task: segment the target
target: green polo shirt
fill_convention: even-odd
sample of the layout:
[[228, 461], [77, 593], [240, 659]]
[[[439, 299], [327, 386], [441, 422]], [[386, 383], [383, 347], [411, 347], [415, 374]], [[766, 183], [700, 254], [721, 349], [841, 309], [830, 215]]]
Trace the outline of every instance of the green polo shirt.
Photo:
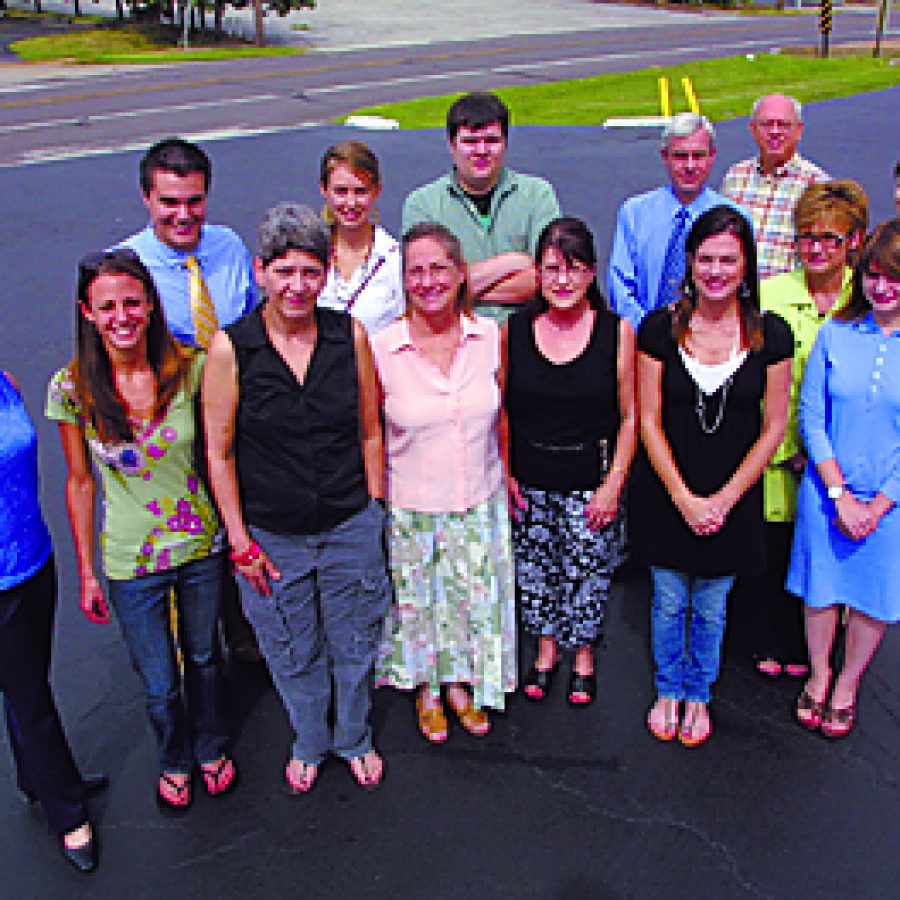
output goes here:
[[765, 516], [768, 521], [781, 522], [795, 520], [798, 482], [795, 477], [780, 464], [804, 448], [799, 426], [799, 394], [808, 358], [821, 324], [829, 318], [833, 312], [849, 301], [852, 284], [852, 270], [845, 268], [841, 295], [828, 315], [820, 318], [816, 305], [807, 289], [804, 269], [798, 268], [790, 272], [763, 279], [760, 283], [761, 308], [779, 314], [790, 326], [795, 342], [792, 372], [790, 405], [784, 439], [764, 473]]
[[457, 236], [461, 243], [466, 262], [477, 262], [508, 252], [523, 252], [533, 256], [539, 235], [548, 223], [562, 214], [553, 186], [542, 178], [517, 173], [504, 167], [493, 195], [488, 216], [485, 221], [457, 182], [455, 171], [415, 190], [407, 197], [402, 209], [402, 233], [406, 233], [412, 225], [426, 220], [442, 224]]

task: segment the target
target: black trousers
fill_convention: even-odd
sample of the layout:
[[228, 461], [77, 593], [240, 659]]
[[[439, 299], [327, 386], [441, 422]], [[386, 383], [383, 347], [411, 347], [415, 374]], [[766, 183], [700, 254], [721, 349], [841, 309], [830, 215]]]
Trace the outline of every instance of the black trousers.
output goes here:
[[767, 564], [765, 573], [760, 576], [739, 578], [731, 597], [729, 613], [729, 628], [733, 630], [733, 643], [737, 645], [738, 651], [759, 659], [773, 658], [782, 663], [807, 663], [807, 652], [804, 633], [802, 600], [784, 589], [784, 585], [790, 558], [794, 526], [793, 522], [766, 522]]
[[5, 698], [7, 724], [20, 790], [35, 797], [41, 803], [50, 828], [61, 835], [77, 828], [88, 819], [82, 779], [74, 761], [61, 724], [49, 682], [50, 657], [57, 591], [55, 567], [52, 555], [40, 571], [23, 584], [0, 592], [0, 688]]

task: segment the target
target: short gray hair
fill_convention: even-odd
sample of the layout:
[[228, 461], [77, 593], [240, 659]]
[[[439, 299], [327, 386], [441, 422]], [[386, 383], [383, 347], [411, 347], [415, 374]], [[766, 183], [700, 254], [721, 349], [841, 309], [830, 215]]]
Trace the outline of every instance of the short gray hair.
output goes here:
[[667, 151], [670, 139], [690, 136], [701, 130], [705, 131], [709, 137], [710, 147], [714, 149], [716, 139], [715, 130], [709, 119], [702, 115], [690, 112], [684, 112], [671, 117], [663, 128], [661, 138], [661, 148]]
[[754, 103], [752, 109], [751, 120], [755, 121], [759, 108], [763, 102], [773, 96], [781, 96], [791, 104], [794, 110], [798, 124], [803, 122], [802, 111], [802, 105], [797, 99], [788, 95], [774, 94], [764, 96], [757, 99]]
[[296, 202], [284, 201], [271, 208], [266, 212], [258, 231], [258, 255], [264, 266], [285, 255], [288, 251], [293, 250], [309, 253], [327, 267], [329, 262], [331, 237], [329, 228], [319, 215], [309, 207]]

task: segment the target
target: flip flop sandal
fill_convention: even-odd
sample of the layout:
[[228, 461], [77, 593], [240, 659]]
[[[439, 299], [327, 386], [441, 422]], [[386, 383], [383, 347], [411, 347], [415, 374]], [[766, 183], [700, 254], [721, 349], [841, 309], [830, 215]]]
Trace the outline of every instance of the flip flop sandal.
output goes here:
[[382, 770], [376, 779], [370, 774], [365, 754], [361, 756], [351, 759], [348, 763], [351, 773], [359, 786], [366, 790], [373, 790], [379, 787], [384, 776], [384, 766], [382, 760]]
[[187, 812], [192, 802], [191, 780], [188, 775], [183, 783], [176, 781], [173, 775], [181, 774], [163, 772], [160, 776], [156, 796], [157, 804], [162, 812], [172, 815], [180, 815]]
[[[308, 793], [314, 787], [318, 773], [318, 766], [307, 764], [297, 760], [291, 760], [287, 765], [285, 771], [285, 776], [288, 787], [289, 793], [294, 796]], [[292, 766], [296, 763], [303, 767], [303, 773], [300, 779], [296, 779], [292, 773]]]
[[708, 740], [713, 731], [712, 722], [707, 711], [707, 722], [705, 730], [702, 731], [698, 729], [696, 714], [688, 721], [682, 723], [678, 731], [678, 740], [683, 746], [690, 747], [697, 746]]
[[228, 756], [224, 756], [220, 759], [210, 763], [201, 764], [200, 769], [206, 791], [211, 796], [221, 795], [229, 791], [235, 786], [237, 778], [237, 771], [233, 761]]
[[[647, 727], [651, 734], [660, 741], [667, 742], [676, 738], [679, 729], [678, 712], [679, 704], [674, 701], [673, 714], [670, 718], [662, 713], [663, 698], [659, 698], [649, 712], [647, 718]], [[655, 715], [657, 709], [661, 710], [659, 717]]]

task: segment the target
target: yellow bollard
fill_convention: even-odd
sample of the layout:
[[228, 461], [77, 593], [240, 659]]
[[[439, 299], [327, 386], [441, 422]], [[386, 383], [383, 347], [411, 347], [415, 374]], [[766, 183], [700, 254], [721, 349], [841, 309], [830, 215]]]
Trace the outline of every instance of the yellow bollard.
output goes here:
[[682, 78], [682, 86], [690, 108], [694, 114], [699, 115], [700, 113], [700, 107], [690, 79], [687, 75]]
[[671, 108], [669, 88], [669, 83], [667, 77], [660, 75], [658, 82], [661, 116], [667, 118], [671, 116]]

